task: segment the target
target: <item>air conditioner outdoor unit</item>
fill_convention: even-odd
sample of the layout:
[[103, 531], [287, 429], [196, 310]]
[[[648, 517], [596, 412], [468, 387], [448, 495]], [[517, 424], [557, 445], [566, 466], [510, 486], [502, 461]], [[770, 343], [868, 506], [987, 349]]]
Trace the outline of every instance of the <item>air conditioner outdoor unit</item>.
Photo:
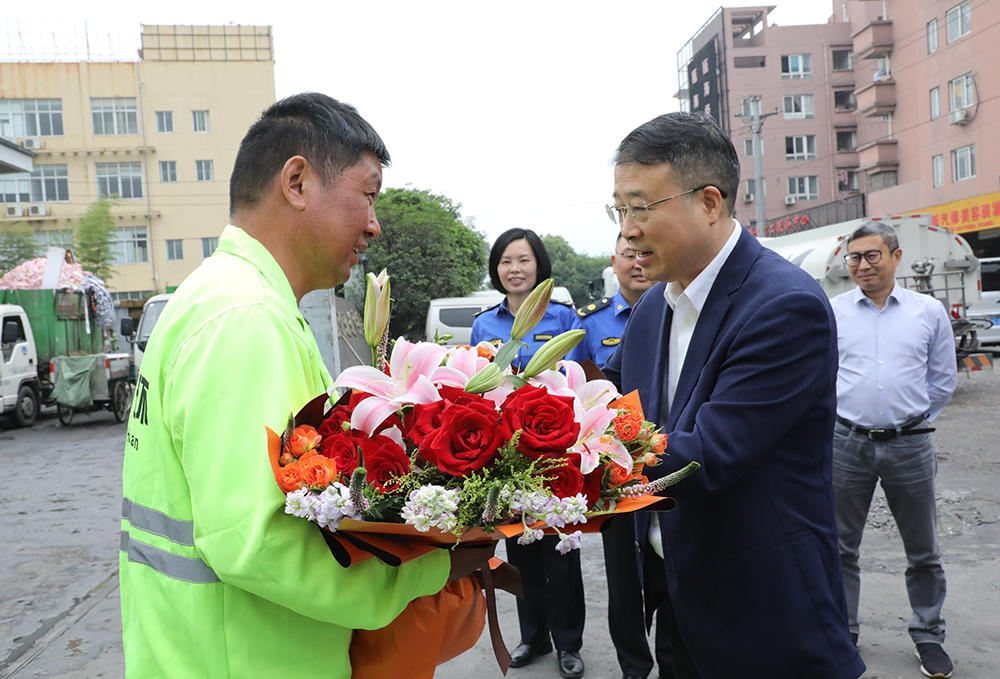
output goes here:
[[950, 112], [950, 124], [964, 125], [971, 121], [969, 109], [965, 108], [960, 108]]
[[43, 204], [30, 204], [29, 207], [29, 216], [46, 216], [48, 213], [47, 205]]
[[5, 217], [19, 217], [23, 215], [23, 207], [20, 205], [7, 205], [5, 208]]
[[796, 198], [790, 195], [785, 197], [785, 204], [788, 205], [794, 205], [796, 202]]
[[753, 202], [756, 194], [750, 193], [749, 194], [745, 194], [744, 198], [744, 202], [749, 203]]
[[40, 137], [24, 137], [22, 144], [24, 148], [32, 150], [38, 150], [44, 146]]

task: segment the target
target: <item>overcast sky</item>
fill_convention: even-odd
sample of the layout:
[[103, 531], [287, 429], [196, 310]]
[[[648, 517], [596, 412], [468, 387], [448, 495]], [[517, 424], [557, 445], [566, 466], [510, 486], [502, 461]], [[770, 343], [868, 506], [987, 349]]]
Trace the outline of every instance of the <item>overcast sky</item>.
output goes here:
[[[660, 114], [678, 110], [676, 52], [713, 15], [718, 5], [696, 2], [619, 0], [589, 1], [510, 0], [506, 2], [383, 0], [376, 2], [300, 2], [247, 0], [237, 3], [173, 0], [166, 2], [50, 0], [41, 4], [4, 2], [7, 30], [19, 20], [39, 21], [38, 11], [61, 20], [87, 21], [89, 29], [131, 36], [137, 42], [140, 23], [212, 24], [217, 23], [263, 24], [273, 26], [277, 97], [314, 89], [355, 105], [384, 138], [394, 162], [385, 173], [384, 186], [426, 189], [462, 204], [462, 215], [491, 241], [505, 229], [518, 226], [565, 237], [576, 250], [590, 254], [611, 253], [615, 230], [602, 209], [612, 191], [611, 157], [618, 142], [633, 128]], [[770, 22], [787, 25], [827, 22], [832, 0], [779, 0]], [[736, 0], [726, 6], [744, 6], [758, 3]]]

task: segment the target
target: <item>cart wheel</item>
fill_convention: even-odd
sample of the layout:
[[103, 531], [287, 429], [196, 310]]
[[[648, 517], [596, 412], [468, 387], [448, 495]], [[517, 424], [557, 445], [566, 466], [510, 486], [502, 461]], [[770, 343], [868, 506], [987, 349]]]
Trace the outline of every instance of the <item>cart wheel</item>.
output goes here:
[[72, 421], [74, 413], [73, 409], [59, 404], [61, 405], [57, 405], [57, 413], [60, 423], [64, 426], [68, 426]]
[[126, 380], [120, 380], [115, 385], [113, 392], [113, 413], [117, 422], [122, 423], [128, 418], [131, 408], [134, 391], [132, 383]]

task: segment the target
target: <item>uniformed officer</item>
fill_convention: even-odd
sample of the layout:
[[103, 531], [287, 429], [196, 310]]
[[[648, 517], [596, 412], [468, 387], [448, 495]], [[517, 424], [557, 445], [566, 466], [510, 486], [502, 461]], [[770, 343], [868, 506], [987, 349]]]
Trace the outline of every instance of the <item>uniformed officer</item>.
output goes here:
[[[624, 679], [645, 678], [652, 671], [654, 659], [649, 649], [643, 613], [643, 591], [638, 563], [634, 519], [630, 516], [614, 519], [602, 533], [608, 588], [608, 613], [609, 629]], [[588, 358], [601, 368], [617, 349], [632, 307], [653, 283], [644, 277], [633, 252], [619, 233], [612, 258], [612, 266], [619, 284], [619, 291], [612, 296], [582, 307], [577, 312], [574, 327], [586, 329], [587, 334], [568, 357], [579, 362]], [[662, 617], [658, 617], [655, 646], [656, 662], [661, 679], [672, 677], [668, 629]]]
[[[506, 540], [507, 558], [521, 572], [525, 596], [516, 600], [521, 640], [511, 654], [511, 667], [527, 666], [538, 656], [551, 652], [554, 643], [560, 675], [565, 678], [582, 677], [585, 666], [580, 656], [585, 613], [585, 603], [579, 549], [563, 555], [556, 551], [557, 536], [547, 536], [530, 545], [519, 545], [516, 539]], [[494, 288], [506, 296], [503, 302], [480, 313], [473, 323], [470, 342], [474, 345], [483, 340], [500, 344], [509, 340], [515, 314], [537, 283], [551, 277], [551, 262], [538, 235], [527, 229], [509, 229], [498, 237], [491, 250], [489, 262], [490, 277]], [[512, 364], [520, 369], [525, 367], [533, 354], [547, 340], [571, 328], [575, 315], [570, 305], [551, 301], [543, 318], [524, 338], [528, 348], [522, 348]]]

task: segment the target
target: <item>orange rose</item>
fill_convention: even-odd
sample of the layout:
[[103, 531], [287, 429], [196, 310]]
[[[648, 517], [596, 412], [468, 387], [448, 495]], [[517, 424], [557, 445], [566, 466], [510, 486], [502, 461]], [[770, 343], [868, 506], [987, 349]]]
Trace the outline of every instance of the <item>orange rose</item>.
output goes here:
[[302, 456], [298, 458], [298, 461], [303, 463], [314, 457], [319, 455], [318, 451], [314, 450], [306, 451]]
[[493, 353], [489, 349], [482, 347], [477, 346], [477, 356], [483, 358], [493, 359]]
[[309, 459], [304, 461], [300, 460], [301, 470], [301, 480], [307, 487], [314, 488], [326, 488], [336, 476], [336, 469], [331, 460], [323, 456], [314, 454]]
[[653, 452], [659, 454], [665, 452], [667, 445], [667, 434], [654, 434], [651, 438], [650, 446]]
[[636, 439], [640, 432], [642, 424], [642, 418], [632, 411], [627, 411], [614, 418], [613, 423], [616, 435], [623, 441], [632, 441]]
[[316, 448], [321, 443], [321, 437], [313, 427], [308, 425], [299, 425], [293, 432], [286, 447], [295, 457], [300, 457], [307, 452]]
[[631, 470], [627, 470], [619, 464], [612, 462], [610, 465], [610, 474], [609, 483], [610, 487], [616, 487], [630, 480], [632, 475]]
[[279, 469], [276, 474], [276, 479], [279, 486], [283, 492], [288, 493], [298, 490], [302, 480], [301, 471], [302, 467], [298, 462], [294, 462]]

